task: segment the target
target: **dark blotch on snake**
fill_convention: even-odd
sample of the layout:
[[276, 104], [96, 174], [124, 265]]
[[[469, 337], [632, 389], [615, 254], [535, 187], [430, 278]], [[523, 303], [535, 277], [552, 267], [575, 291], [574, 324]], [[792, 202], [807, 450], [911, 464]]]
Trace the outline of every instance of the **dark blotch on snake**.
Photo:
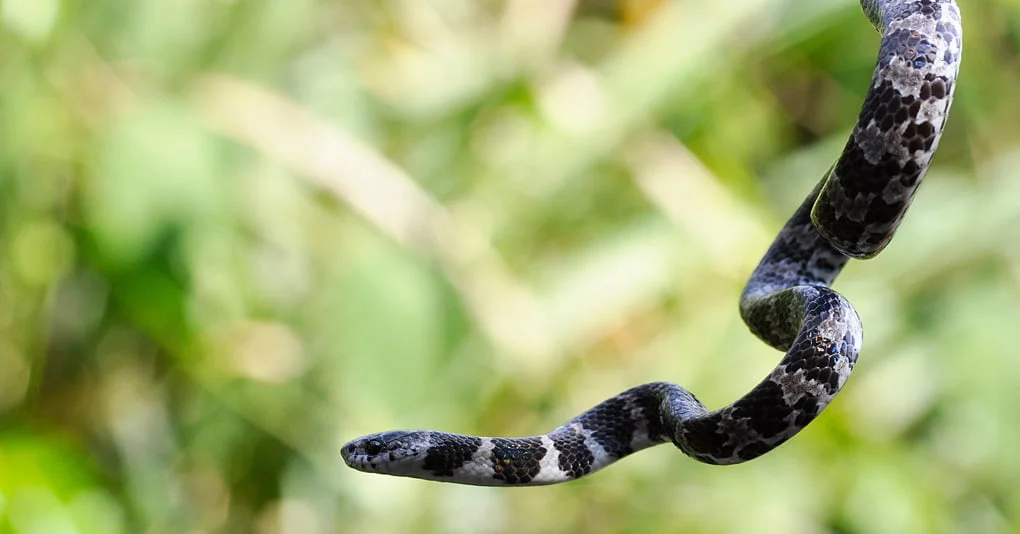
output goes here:
[[466, 436], [457, 436], [458, 439], [447, 440], [442, 447], [429, 447], [423, 465], [424, 469], [436, 476], [454, 476], [454, 470], [461, 467], [472, 458], [473, 453], [481, 446], [481, 438]]
[[613, 398], [604, 402], [584, 416], [578, 419], [585, 429], [591, 432], [593, 438], [608, 454], [619, 458], [631, 453], [631, 441], [637, 427], [635, 423], [630, 417], [626, 400], [619, 398]]
[[491, 455], [491, 462], [495, 473], [493, 478], [505, 481], [508, 484], [523, 484], [531, 481], [541, 470], [540, 462], [547, 452], [540, 438], [496, 438], [492, 440], [493, 448]]
[[744, 419], [749, 428], [764, 438], [770, 438], [787, 429], [790, 425], [785, 419], [791, 412], [784, 399], [782, 388], [775, 382], [769, 380], [763, 382], [733, 405], [732, 417], [736, 419]]
[[571, 478], [577, 478], [590, 472], [591, 467], [594, 462], [594, 455], [585, 443], [584, 436], [572, 428], [562, 428], [549, 435], [559, 455], [558, 464], [559, 469], [567, 474]]

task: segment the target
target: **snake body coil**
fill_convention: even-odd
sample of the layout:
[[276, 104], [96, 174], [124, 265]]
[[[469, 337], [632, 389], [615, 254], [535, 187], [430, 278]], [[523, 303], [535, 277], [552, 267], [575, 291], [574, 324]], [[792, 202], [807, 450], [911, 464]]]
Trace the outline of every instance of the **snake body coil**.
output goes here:
[[769, 452], [808, 425], [833, 399], [849, 377], [857, 359], [862, 339], [862, 325], [850, 302], [829, 287], [849, 259], [873, 257], [889, 244], [934, 154], [950, 108], [962, 49], [961, 17], [955, 0], [860, 0], [864, 11], [883, 36], [873, 79], [853, 133], [837, 162], [785, 225], [749, 279], [740, 302], [741, 315], [755, 335], [786, 354], [774, 370], [750, 392], [731, 405], [711, 413], [690, 392], [674, 384], [659, 382], [637, 386], [605, 401], [545, 435], [520, 438], [487, 438], [428, 431], [392, 431], [361, 437], [343, 446], [340, 453], [348, 466], [364, 471], [474, 485], [543, 485], [577, 479], [645, 447], [670, 442], [694, 459], [713, 464], [741, 463]]

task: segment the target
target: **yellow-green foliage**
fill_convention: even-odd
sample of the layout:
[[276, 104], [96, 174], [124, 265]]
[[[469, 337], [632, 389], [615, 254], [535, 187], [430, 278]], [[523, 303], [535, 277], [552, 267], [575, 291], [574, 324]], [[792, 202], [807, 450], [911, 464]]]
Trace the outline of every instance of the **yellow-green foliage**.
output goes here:
[[878, 37], [854, 0], [609, 0], [0, 0], [0, 532], [34, 533], [741, 532], [1009, 532], [1020, 527], [1020, 86], [1020, 5], [1014, 0], [962, 1], [966, 43], [956, 102], [940, 151], [898, 236], [880, 258], [851, 264], [836, 286], [856, 305], [865, 325], [864, 348], [854, 377], [830, 409], [792, 442], [748, 465], [702, 466], [666, 446], [643, 452], [589, 478], [562, 486], [517, 490], [460, 487], [362, 474], [344, 467], [337, 447], [357, 435], [393, 428], [430, 428], [486, 435], [539, 434], [625, 387], [656, 380], [678, 381], [713, 409], [736, 400], [772, 368], [780, 356], [748, 333], [737, 314], [741, 285], [784, 220], [836, 158], [853, 124], [873, 68]]

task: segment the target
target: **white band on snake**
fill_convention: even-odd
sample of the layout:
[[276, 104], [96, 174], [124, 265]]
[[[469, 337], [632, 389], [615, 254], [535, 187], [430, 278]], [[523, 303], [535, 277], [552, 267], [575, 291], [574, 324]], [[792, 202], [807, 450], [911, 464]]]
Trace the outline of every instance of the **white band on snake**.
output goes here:
[[348, 466], [363, 471], [473, 485], [545, 485], [577, 479], [644, 448], [670, 441], [690, 457], [711, 464], [734, 464], [766, 454], [808, 425], [833, 399], [850, 376], [862, 343], [862, 327], [856, 311], [842, 295], [828, 288], [850, 258], [874, 257], [889, 243], [931, 161], [948, 116], [962, 51], [961, 15], [954, 0], [860, 0], [866, 14], [883, 36], [873, 78], [853, 133], [838, 160], [785, 225], [749, 279], [740, 301], [741, 316], [755, 335], [786, 354], [774, 370], [750, 392], [727, 407], [711, 412], [689, 392], [676, 384], [658, 382], [641, 385], [606, 400], [549, 433], [524, 438], [488, 438], [429, 431], [390, 431], [357, 438], [340, 448]]

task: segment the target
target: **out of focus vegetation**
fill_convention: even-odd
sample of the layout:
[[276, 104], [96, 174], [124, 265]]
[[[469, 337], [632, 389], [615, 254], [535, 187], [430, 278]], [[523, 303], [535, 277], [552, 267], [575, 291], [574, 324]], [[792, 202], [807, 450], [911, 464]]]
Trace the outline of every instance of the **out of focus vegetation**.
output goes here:
[[592, 477], [562, 486], [521, 490], [470, 488], [366, 475], [343, 467], [337, 447], [356, 435], [392, 428], [422, 427], [494, 435], [542, 433], [596, 402], [638, 383], [670, 379], [691, 388], [712, 408], [734, 401], [769, 371], [780, 355], [749, 335], [735, 311], [742, 284], [779, 226], [841, 151], [871, 76], [878, 39], [854, 0], [620, 0], [0, 0], [0, 533], [389, 532], [1010, 532], [1020, 528], [1020, 165], [1020, 4], [1015, 0], [964, 1], [965, 53], [955, 108], [939, 154], [898, 237], [880, 258], [852, 264], [837, 285], [858, 308], [866, 327], [865, 348], [852, 381], [830, 409], [794, 441], [750, 464], [724, 468], [700, 465], [667, 446], [647, 451]]

